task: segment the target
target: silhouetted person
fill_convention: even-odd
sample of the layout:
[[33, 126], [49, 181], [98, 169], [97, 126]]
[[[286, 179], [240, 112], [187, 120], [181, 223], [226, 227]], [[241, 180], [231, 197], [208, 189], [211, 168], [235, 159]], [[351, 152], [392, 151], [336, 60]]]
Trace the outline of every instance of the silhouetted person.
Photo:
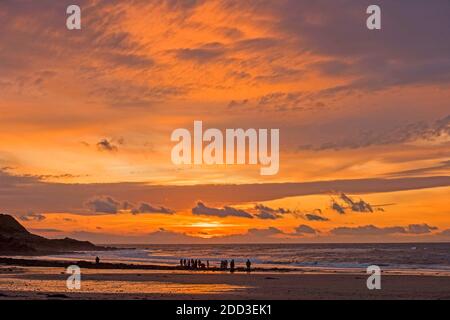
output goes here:
[[100, 258], [97, 256], [95, 260], [97, 265], [98, 264], [100, 263]]
[[210, 260], [207, 260], [206, 265], [207, 269], [209, 269], [210, 268], [209, 261]]
[[233, 273], [234, 273], [235, 269], [235, 263], [234, 258], [232, 261], [231, 259], [230, 266], [230, 272]]
[[180, 259], [180, 265], [182, 268], [183, 264], [183, 259]]
[[190, 268], [191, 266], [191, 262], [192, 261], [188, 260], [187, 267]]
[[249, 259], [248, 259], [246, 263], [246, 271], [249, 272], [251, 271], [251, 263]]

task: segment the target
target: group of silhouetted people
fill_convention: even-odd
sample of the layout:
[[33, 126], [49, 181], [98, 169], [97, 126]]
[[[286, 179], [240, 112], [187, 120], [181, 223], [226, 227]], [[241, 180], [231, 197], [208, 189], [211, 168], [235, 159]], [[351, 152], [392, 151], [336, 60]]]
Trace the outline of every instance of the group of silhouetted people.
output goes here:
[[[200, 259], [180, 259], [180, 266], [186, 269], [198, 269], [203, 270], [210, 269], [210, 264], [207, 260], [205, 265]], [[220, 261], [220, 270], [228, 270], [228, 266], [231, 273], [234, 273], [236, 269], [236, 265], [234, 259], [232, 259], [229, 263], [228, 260], [224, 260]], [[245, 271], [250, 273], [251, 269], [251, 263], [249, 259], [246, 262], [246, 267]]]
[[204, 263], [199, 259], [180, 259], [180, 266], [189, 269], [209, 269], [209, 261], [206, 261], [206, 264]]
[[[205, 264], [199, 259], [180, 259], [180, 265], [182, 268], [189, 269], [196, 269], [205, 270], [210, 269], [210, 263], [208, 259]], [[228, 266], [229, 264], [229, 269], [231, 273], [235, 273], [236, 267], [234, 259], [232, 259], [229, 263], [228, 260], [224, 260], [220, 261], [220, 270], [228, 270]], [[246, 267], [245, 271], [249, 273], [251, 270], [251, 262], [248, 258], [246, 262]], [[95, 262], [97, 265], [100, 264], [100, 259], [98, 256], [95, 258]]]
[[[228, 270], [228, 260], [222, 260], [220, 265], [220, 269], [223, 270]], [[232, 259], [229, 264], [229, 269], [232, 274], [236, 269], [236, 267], [234, 259]], [[246, 271], [249, 272], [251, 271], [251, 261], [248, 259], [246, 262]]]

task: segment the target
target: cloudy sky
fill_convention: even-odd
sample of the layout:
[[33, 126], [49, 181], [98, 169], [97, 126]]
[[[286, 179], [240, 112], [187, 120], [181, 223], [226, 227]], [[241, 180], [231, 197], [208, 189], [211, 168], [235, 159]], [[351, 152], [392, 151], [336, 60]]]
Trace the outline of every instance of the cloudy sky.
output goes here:
[[[0, 6], [0, 212], [12, 214], [36, 233], [51, 237], [69, 236], [100, 242], [184, 242], [265, 242], [438, 241], [450, 240], [450, 41], [449, 0], [375, 1], [382, 9], [382, 30], [372, 32], [366, 28], [366, 9], [373, 1], [346, 0], [328, 1], [287, 0], [275, 1], [187, 0], [143, 1], [93, 0], [61, 1], [2, 0]], [[193, 120], [202, 120], [205, 128], [280, 128], [280, 172], [273, 176], [260, 176], [259, 166], [243, 165], [215, 166], [175, 166], [171, 160], [171, 132], [179, 127], [193, 130]], [[82, 9], [82, 30], [66, 30], [66, 7], [77, 3]]]

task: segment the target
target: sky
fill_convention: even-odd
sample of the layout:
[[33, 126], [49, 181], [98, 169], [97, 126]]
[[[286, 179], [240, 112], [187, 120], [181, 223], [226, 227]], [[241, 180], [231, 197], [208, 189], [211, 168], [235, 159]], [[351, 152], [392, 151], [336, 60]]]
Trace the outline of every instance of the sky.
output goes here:
[[[287, 0], [274, 1], [188, 0], [143, 1], [93, 0], [62, 1], [1, 0], [0, 13], [0, 212], [11, 214], [33, 232], [52, 238], [69, 237], [101, 243], [212, 243], [385, 242], [450, 241], [450, 44], [448, 37], [450, 30], [450, 2], [446, 0], [425, 1]], [[256, 165], [173, 165], [171, 133], [179, 127], [192, 131], [195, 119], [203, 122], [204, 128], [280, 129], [280, 169], [276, 175], [262, 176]], [[367, 30], [367, 7], [376, 2], [382, 10], [382, 30]], [[81, 30], [66, 29], [66, 7], [72, 3], [81, 6]]]

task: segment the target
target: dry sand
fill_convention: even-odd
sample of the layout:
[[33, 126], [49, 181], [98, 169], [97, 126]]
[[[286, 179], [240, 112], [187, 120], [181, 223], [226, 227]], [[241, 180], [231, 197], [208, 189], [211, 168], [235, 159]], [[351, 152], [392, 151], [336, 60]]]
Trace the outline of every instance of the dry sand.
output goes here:
[[449, 274], [427, 273], [414, 275], [406, 274], [383, 274], [382, 279], [382, 289], [369, 291], [366, 286], [367, 275], [363, 273], [310, 272], [306, 273], [238, 273], [234, 274], [218, 272], [211, 273], [203, 272], [140, 270], [103, 270], [83, 269], [82, 274], [82, 286], [80, 291], [71, 291], [66, 288], [66, 280], [68, 276], [63, 268], [26, 267], [5, 266], [0, 268], [0, 299], [188, 299], [345, 299], [450, 299], [450, 278]]

